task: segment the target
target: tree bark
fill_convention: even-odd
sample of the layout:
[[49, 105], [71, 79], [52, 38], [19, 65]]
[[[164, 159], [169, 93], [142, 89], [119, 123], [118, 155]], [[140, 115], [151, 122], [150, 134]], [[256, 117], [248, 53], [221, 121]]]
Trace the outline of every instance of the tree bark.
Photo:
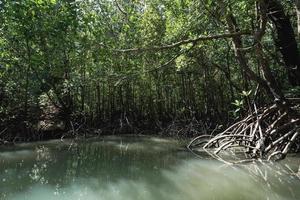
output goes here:
[[300, 40], [300, 0], [295, 0], [295, 4], [297, 17], [297, 33]]
[[[285, 14], [284, 9], [281, 3], [277, 0], [264, 0], [264, 2], [267, 6], [268, 17], [269, 17], [276, 28], [277, 36], [275, 43], [280, 52], [285, 63], [289, 81], [292, 86], [300, 86], [300, 58], [296, 40], [294, 31], [289, 17]], [[298, 4], [299, 6], [299, 0], [297, 0]]]

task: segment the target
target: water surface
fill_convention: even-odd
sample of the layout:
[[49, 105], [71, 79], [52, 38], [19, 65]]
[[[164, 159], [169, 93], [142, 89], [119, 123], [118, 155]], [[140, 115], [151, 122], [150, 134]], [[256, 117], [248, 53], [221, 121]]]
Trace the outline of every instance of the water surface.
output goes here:
[[298, 169], [300, 162], [299, 155], [294, 155], [279, 163], [260, 163], [237, 166], [228, 166], [218, 161], [212, 159], [204, 153], [197, 157], [184, 148], [185, 141], [165, 138], [145, 136], [107, 136], [100, 138], [76, 141], [68, 140], [63, 141], [57, 140], [45, 142], [22, 144], [12, 147], [0, 147], [0, 199], [7, 200], [127, 200], [225, 200], [246, 200], [250, 199], [257, 200], [263, 199], [270, 200], [287, 200], [300, 199], [300, 183]]

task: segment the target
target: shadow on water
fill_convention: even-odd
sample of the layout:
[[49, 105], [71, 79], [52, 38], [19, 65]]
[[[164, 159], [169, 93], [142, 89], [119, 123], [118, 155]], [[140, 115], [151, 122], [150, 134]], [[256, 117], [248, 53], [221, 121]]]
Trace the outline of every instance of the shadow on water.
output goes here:
[[128, 136], [107, 136], [102, 138], [76, 141], [53, 141], [18, 145], [14, 147], [7, 147], [0, 149], [0, 199], [18, 200], [25, 199], [31, 200], [40, 199], [60, 199], [111, 200], [125, 199], [165, 200], [228, 199], [300, 199], [300, 181], [296, 174], [300, 161], [298, 156], [291, 157], [280, 163], [260, 163], [237, 166], [227, 166], [217, 161], [213, 160], [206, 154], [201, 155], [202, 159], [197, 158], [192, 154], [184, 149], [185, 142], [173, 139], [145, 136], [136, 137]]

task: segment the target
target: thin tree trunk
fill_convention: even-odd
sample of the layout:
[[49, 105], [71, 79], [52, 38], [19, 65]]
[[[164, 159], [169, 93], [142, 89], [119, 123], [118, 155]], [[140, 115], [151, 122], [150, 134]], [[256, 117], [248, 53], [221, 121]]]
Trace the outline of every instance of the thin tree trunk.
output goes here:
[[25, 91], [24, 108], [24, 120], [27, 121], [28, 113], [28, 95], [29, 79], [29, 71], [31, 67], [31, 52], [29, 44], [29, 42], [30, 41], [26, 40], [26, 46], [27, 54], [28, 64], [26, 70], [26, 76], [25, 87]]
[[275, 98], [275, 100], [280, 100], [280, 102], [285, 102], [285, 99], [283, 94], [277, 82], [270, 69], [268, 60], [266, 59], [265, 58], [263, 50], [261, 43], [261, 41], [265, 33], [267, 22], [267, 16], [268, 8], [265, 2], [261, 2], [258, 4], [259, 8], [259, 17], [260, 15], [259, 27], [255, 35], [255, 42], [257, 43], [256, 48], [256, 54], [262, 71], [265, 79], [269, 87], [271, 92]]
[[[241, 67], [245, 72], [247, 74], [249, 78], [257, 82], [258, 83], [266, 90], [267, 94], [272, 96], [271, 93], [270, 89], [268, 85], [265, 80], [258, 76], [252, 71], [248, 65], [247, 59], [245, 53], [240, 49], [243, 49], [243, 46], [241, 36], [234, 36], [233, 39], [233, 46], [235, 53], [237, 59]], [[229, 31], [232, 33], [237, 31], [238, 29], [237, 24], [233, 15], [232, 14], [228, 14], [226, 17], [226, 21], [228, 26]]]

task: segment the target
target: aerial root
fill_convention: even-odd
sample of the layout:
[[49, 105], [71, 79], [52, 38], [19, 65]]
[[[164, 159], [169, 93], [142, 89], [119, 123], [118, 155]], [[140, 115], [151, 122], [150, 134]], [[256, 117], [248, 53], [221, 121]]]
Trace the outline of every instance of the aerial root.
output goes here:
[[235, 123], [222, 132], [214, 136], [206, 135], [199, 136], [192, 140], [187, 147], [191, 150], [198, 150], [202, 148], [204, 150], [214, 157], [224, 162], [224, 160], [220, 157], [220, 153], [229, 149], [236, 150], [245, 154], [247, 159], [242, 162], [249, 160], [250, 161], [257, 158], [269, 160], [277, 160], [285, 158], [288, 152], [292, 151], [298, 151], [300, 147], [295, 144], [299, 144], [300, 138], [300, 118], [295, 116], [291, 117], [288, 113], [281, 111], [276, 104], [268, 107], [257, 109], [254, 104], [254, 112], [250, 113], [247, 117]]

